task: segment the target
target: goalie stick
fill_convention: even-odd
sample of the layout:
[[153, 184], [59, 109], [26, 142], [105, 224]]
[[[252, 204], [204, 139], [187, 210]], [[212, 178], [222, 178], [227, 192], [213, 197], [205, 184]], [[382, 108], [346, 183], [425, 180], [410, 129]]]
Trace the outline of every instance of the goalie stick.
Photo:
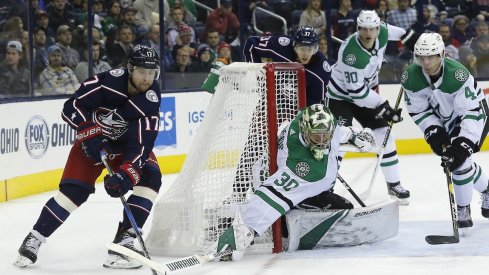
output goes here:
[[[120, 199], [123, 205], [126, 215], [130, 221], [131, 225], [135, 232], [139, 243], [140, 244], [144, 254], [144, 257], [150, 259], [149, 253], [148, 253], [146, 248], [140, 231], [137, 225], [133, 215], [124, 196], [125, 195], [119, 195]], [[109, 164], [107, 154], [104, 150], [100, 150], [100, 157], [102, 162], [106, 168], [111, 177], [114, 173]], [[153, 275], [157, 275], [156, 271], [153, 268], [152, 271]]]
[[233, 250], [229, 249], [226, 249], [220, 252], [207, 254], [208, 255], [195, 255], [183, 258], [178, 259], [168, 262], [161, 264], [148, 258], [147, 258], [140, 254], [123, 246], [113, 243], [107, 243], [106, 246], [109, 249], [123, 255], [134, 259], [149, 267], [153, 270], [161, 274], [165, 275], [195, 267], [200, 266], [216, 258], [231, 254]]
[[[373, 185], [375, 181], [381, 161], [383, 157], [385, 148], [387, 144], [393, 125], [393, 121], [389, 121], [387, 130], [382, 144], [378, 156], [375, 168], [370, 182], [367, 190], [359, 195], [364, 200], [368, 199], [372, 191]], [[403, 94], [403, 90], [402, 86], [401, 86], [396, 102], [394, 109], [396, 112], [399, 108], [400, 102]]]
[[450, 206], [452, 221], [453, 232], [453, 236], [429, 235], [425, 237], [426, 242], [432, 245], [445, 244], [451, 244], [459, 242], [459, 234], [457, 220], [458, 220], [456, 204], [455, 203], [453, 184], [451, 177], [451, 173], [448, 168], [448, 165], [445, 165], [444, 170], [446, 177]]

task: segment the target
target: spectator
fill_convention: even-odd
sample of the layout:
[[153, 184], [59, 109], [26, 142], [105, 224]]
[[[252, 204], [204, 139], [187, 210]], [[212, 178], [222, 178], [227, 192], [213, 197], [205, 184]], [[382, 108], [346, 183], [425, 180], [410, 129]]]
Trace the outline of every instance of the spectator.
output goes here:
[[107, 15], [105, 19], [102, 23], [102, 29], [105, 34], [107, 34], [110, 30], [114, 28], [118, 28], [122, 23], [122, 12], [121, 5], [118, 0], [111, 0], [107, 6]]
[[47, 13], [43, 11], [39, 11], [36, 15], [36, 22], [37, 26], [42, 27], [45, 31], [46, 39], [46, 43], [48, 46], [54, 44], [56, 41], [56, 34], [54, 30], [49, 26], [49, 18]]
[[221, 0], [221, 6], [220, 6], [209, 14], [206, 21], [204, 31], [201, 37], [203, 41], [210, 29], [216, 29], [223, 38], [223, 40], [230, 43], [236, 38], [238, 33], [240, 24], [236, 15], [232, 11], [232, 0]]
[[160, 28], [159, 24], [154, 24], [150, 29], [150, 31], [146, 34], [146, 38], [141, 42], [141, 44], [150, 46], [154, 48], [158, 54], [162, 54], [160, 52]]
[[231, 47], [228, 43], [224, 42], [223, 42], [218, 46], [217, 50], [218, 54], [218, 59], [223, 60], [225, 61], [223, 63], [227, 64], [231, 64], [233, 62], [231, 56]]
[[[98, 74], [107, 71], [111, 69], [110, 65], [107, 62], [100, 60], [100, 45], [97, 41], [93, 41], [92, 48], [93, 70], [93, 74]], [[82, 61], [76, 67], [74, 72], [79, 82], [82, 83], [89, 77], [88, 72], [89, 66], [88, 61]], [[88, 60], [88, 47], [85, 47], [84, 53], [86, 60]]]
[[457, 40], [451, 38], [450, 29], [451, 28], [447, 25], [442, 24], [439, 28], [439, 33], [441, 36], [445, 45], [445, 55], [453, 59], [458, 60], [459, 58], [458, 48], [460, 47]]
[[208, 31], [207, 36], [205, 41], [211, 50], [211, 61], [213, 62], [217, 57], [217, 48], [218, 46], [221, 42], [221, 38], [218, 31], [212, 29]]
[[[172, 11], [174, 7], [178, 7], [183, 11], [183, 15], [182, 20], [186, 24], [190, 26], [194, 29], [195, 29], [196, 23], [196, 19], [194, 15], [190, 12], [188, 11], [186, 6], [181, 3], [182, 2], [178, 0], [173, 4], [171, 5], [171, 9]], [[171, 21], [174, 19], [171, 19], [170, 22], [171, 24]]]
[[48, 8], [49, 25], [53, 30], [58, 29], [59, 26], [63, 25], [67, 25], [71, 28], [75, 28], [75, 19], [71, 12], [66, 4], [65, 0], [53, 0]]
[[326, 30], [326, 19], [324, 11], [321, 10], [321, 0], [310, 0], [306, 8], [302, 13], [300, 17], [299, 26], [307, 26], [315, 28], [315, 32], [319, 35], [324, 34]]
[[[170, 7], [172, 7], [176, 4], [180, 4], [183, 5], [186, 11], [186, 14], [189, 14], [194, 17], [194, 21], [197, 15], [197, 11], [196, 6], [192, 0], [168, 0], [168, 3]], [[190, 22], [186, 20], [185, 20], [185, 22]], [[187, 19], [186, 17], [185, 19]]]
[[489, 34], [489, 27], [485, 22], [481, 22], [476, 26], [475, 33], [475, 37], [472, 38], [469, 43], [470, 47], [473, 49], [476, 47], [474, 42], [473, 44], [473, 42], [475, 39]]
[[189, 67], [189, 71], [194, 72], [206, 72], [206, 73], [210, 72], [211, 67], [212, 63], [211, 58], [211, 51], [207, 44], [202, 44], [198, 46], [197, 55], [197, 59], [192, 62]]
[[189, 72], [190, 58], [188, 47], [184, 46], [182, 46], [176, 50], [176, 54], [175, 58], [176, 62], [169, 68], [168, 72], [178, 72], [180, 73]]
[[75, 49], [71, 48], [70, 44], [72, 43], [72, 34], [69, 25], [60, 25], [57, 29], [57, 41], [56, 45], [61, 49], [63, 56], [63, 63], [71, 69], [74, 69], [79, 62], [80, 61], [80, 57], [79, 53]]
[[174, 46], [174, 48], [180, 46], [187, 46], [188, 48], [189, 53], [191, 57], [195, 57], [196, 53], [197, 45], [195, 42], [192, 42], [193, 35], [190, 27], [185, 25], [179, 31], [179, 37], [177, 45]]
[[419, 34], [423, 33], [428, 32], [426, 33], [435, 32], [439, 32], [439, 26], [435, 23], [436, 13], [436, 7], [432, 5], [424, 5], [423, 8], [422, 20], [418, 20], [410, 27]]
[[[171, 16], [172, 16], [172, 20], [168, 26], [167, 31], [167, 44], [169, 48], [173, 48], [176, 45], [181, 45], [180, 41], [179, 40], [179, 29], [183, 27], [183, 26], [187, 26], [185, 22], [183, 21], [184, 15], [184, 10], [183, 6], [179, 5], [176, 5], [172, 7]], [[191, 42], [195, 42], [195, 30], [191, 27], [189, 27], [191, 31]]]
[[41, 89], [36, 89], [36, 95], [68, 94], [73, 93], [80, 85], [73, 71], [68, 67], [63, 65], [63, 54], [61, 48], [57, 45], [52, 45], [47, 49], [49, 63], [47, 68], [43, 71], [39, 77], [39, 88]]
[[380, 18], [382, 22], [386, 22], [387, 18], [387, 14], [389, 10], [389, 3], [386, 1], [388, 0], [381, 0], [377, 3], [376, 10], [376, 11]]
[[152, 19], [152, 12], [160, 10], [159, 9], [159, 1], [157, 0], [135, 0], [133, 4], [133, 8], [137, 10], [136, 16], [136, 20], [135, 22], [137, 26], [146, 30], [143, 34], [145, 34], [153, 24]]
[[440, 25], [443, 24], [450, 26], [452, 26], [453, 22], [453, 18], [448, 18], [448, 12], [446, 11], [443, 11], [439, 12], [438, 24]]
[[417, 13], [415, 9], [410, 7], [410, 0], [398, 0], [398, 8], [390, 10], [387, 15], [387, 22], [392, 25], [400, 27], [406, 30], [417, 21]]
[[[136, 17], [137, 11], [136, 9], [132, 7], [128, 7], [123, 10], [123, 17], [122, 15], [123, 20], [122, 25], [127, 25], [131, 27], [132, 31], [136, 38], [138, 38], [142, 37], [148, 32], [148, 28], [144, 25], [140, 25], [142, 26], [136, 24]], [[110, 31], [109, 32], [107, 35], [109, 35]]]
[[477, 59], [474, 54], [472, 48], [466, 45], [464, 45], [459, 48], [459, 62], [466, 67], [469, 71], [474, 77], [478, 77], [477, 66]]
[[0, 66], [0, 95], [5, 96], [11, 97], [18, 96], [28, 96], [30, 93], [29, 85], [30, 81], [29, 72], [25, 67], [21, 66], [22, 50], [22, 44], [18, 41], [13, 41], [7, 42], [6, 54], [5, 58], [3, 62]]
[[46, 68], [48, 64], [47, 51], [46, 37], [44, 29], [41, 27], [37, 27], [34, 29], [34, 33], [33, 37], [34, 39], [33, 43], [35, 56], [34, 54], [34, 65], [35, 75], [36, 77]]
[[477, 38], [474, 42], [475, 43], [474, 54], [477, 59], [477, 67], [478, 77], [484, 78], [488, 78], [489, 76], [489, 35], [484, 35], [482, 36]]
[[454, 22], [453, 24], [454, 28], [452, 28], [452, 37], [458, 41], [461, 45], [465, 44], [468, 41], [473, 37], [475, 36], [475, 34], [469, 27], [469, 20], [467, 16], [463, 15], [458, 15], [454, 17]]
[[[352, 9], [351, 0], [339, 0], [339, 8], [337, 14], [333, 19], [333, 31], [334, 35], [342, 40], [344, 40], [356, 31], [356, 18], [357, 16], [353, 14]], [[339, 45], [337, 47], [339, 50]]]
[[119, 29], [117, 33], [117, 40], [111, 45], [107, 45], [107, 55], [109, 63], [113, 68], [126, 67], [127, 63], [127, 56], [130, 51], [134, 45], [133, 45], [135, 37], [130, 26], [126, 25], [122, 25]]

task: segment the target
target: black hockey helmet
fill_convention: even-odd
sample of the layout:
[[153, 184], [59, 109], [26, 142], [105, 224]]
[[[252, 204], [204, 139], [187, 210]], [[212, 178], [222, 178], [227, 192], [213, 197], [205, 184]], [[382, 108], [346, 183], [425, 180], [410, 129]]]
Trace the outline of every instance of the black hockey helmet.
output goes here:
[[156, 51], [153, 47], [145, 45], [135, 45], [132, 49], [128, 56], [128, 63], [134, 66], [142, 68], [151, 69], [159, 69], [159, 60], [158, 55]]
[[314, 28], [310, 27], [300, 26], [295, 33], [294, 38], [295, 45], [296, 44], [308, 46], [314, 46], [318, 45], [319, 41], [319, 38], [314, 29]]

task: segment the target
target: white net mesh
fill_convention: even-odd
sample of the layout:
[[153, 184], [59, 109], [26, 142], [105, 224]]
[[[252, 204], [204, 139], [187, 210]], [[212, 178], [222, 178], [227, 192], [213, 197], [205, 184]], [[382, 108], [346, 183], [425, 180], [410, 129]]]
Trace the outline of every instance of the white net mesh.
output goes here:
[[[269, 151], [269, 131], [276, 131], [282, 122], [292, 119], [298, 111], [298, 65], [288, 64], [295, 68], [274, 71], [275, 81], [276, 119], [276, 125], [269, 125], [267, 90], [267, 78], [265, 64], [235, 63], [222, 68], [219, 83], [181, 172], [173, 184], [155, 205], [152, 226], [146, 241], [148, 249], [153, 253], [161, 255], [181, 256], [204, 252], [230, 224], [236, 209], [245, 206], [256, 186], [269, 175], [269, 159], [276, 156], [275, 150]], [[270, 230], [255, 241], [255, 247], [271, 248], [273, 243]]]

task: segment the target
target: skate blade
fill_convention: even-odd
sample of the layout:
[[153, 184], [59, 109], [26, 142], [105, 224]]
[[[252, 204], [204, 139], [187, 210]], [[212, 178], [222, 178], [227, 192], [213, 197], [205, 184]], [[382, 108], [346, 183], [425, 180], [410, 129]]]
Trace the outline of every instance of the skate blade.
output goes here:
[[405, 206], [409, 205], [409, 198], [404, 198], [402, 199], [397, 197], [393, 195], [390, 195], [390, 198], [394, 200], [397, 200], [399, 203], [399, 205]]
[[33, 264], [33, 262], [29, 259], [28, 258], [21, 255], [19, 255], [16, 260], [13, 264], [15, 266], [19, 268], [24, 268], [28, 266]]

